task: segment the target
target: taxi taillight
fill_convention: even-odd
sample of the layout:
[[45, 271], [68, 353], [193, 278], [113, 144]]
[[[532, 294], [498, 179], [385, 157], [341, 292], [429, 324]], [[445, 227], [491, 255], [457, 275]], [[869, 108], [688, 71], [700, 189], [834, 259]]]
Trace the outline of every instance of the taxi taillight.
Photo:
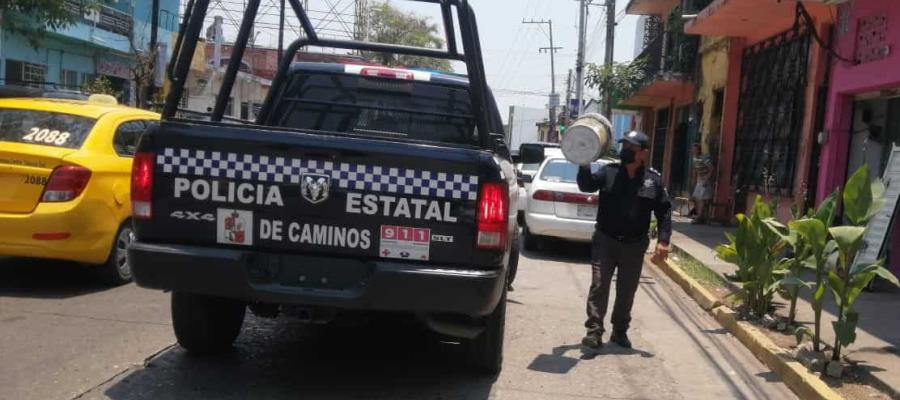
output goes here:
[[91, 170], [80, 166], [69, 165], [55, 168], [48, 179], [41, 198], [41, 202], [63, 202], [70, 201], [78, 197], [85, 189], [91, 177]]
[[153, 174], [155, 163], [155, 154], [150, 152], [137, 152], [134, 157], [132, 166], [131, 187], [132, 213], [134, 218], [141, 219], [150, 219], [152, 216], [152, 202]]

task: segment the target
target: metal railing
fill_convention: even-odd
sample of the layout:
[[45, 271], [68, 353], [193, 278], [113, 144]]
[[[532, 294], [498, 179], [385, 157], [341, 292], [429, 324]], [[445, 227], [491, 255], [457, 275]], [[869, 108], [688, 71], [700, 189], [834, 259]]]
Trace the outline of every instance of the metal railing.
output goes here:
[[712, 0], [683, 0], [682, 5], [683, 14], [688, 15], [692, 15], [700, 13], [704, 9], [710, 4], [712, 3]]
[[644, 85], [658, 79], [692, 79], [697, 59], [698, 37], [683, 34], [678, 32], [666, 31], [648, 44], [637, 58], [644, 60]]
[[133, 16], [127, 13], [108, 6], [98, 6], [94, 12], [82, 5], [82, 2], [78, 0], [65, 0], [66, 9], [72, 14], [81, 18], [81, 22], [89, 25], [93, 25], [100, 29], [126, 36], [130, 36], [132, 32], [134, 24]]

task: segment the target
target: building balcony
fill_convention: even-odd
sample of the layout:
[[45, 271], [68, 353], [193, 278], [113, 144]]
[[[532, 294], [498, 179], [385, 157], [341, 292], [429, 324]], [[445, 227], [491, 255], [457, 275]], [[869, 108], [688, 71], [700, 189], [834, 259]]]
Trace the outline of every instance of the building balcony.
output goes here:
[[134, 27], [134, 19], [132, 15], [108, 6], [101, 6], [97, 9], [92, 11], [82, 6], [78, 0], [65, 0], [65, 4], [68, 11], [77, 17], [75, 24], [55, 31], [56, 35], [80, 41], [87, 42], [95, 46], [106, 48], [127, 54], [132, 51], [130, 42]]
[[632, 15], [667, 16], [677, 6], [681, 4], [682, 0], [630, 0], [626, 7], [626, 13]]
[[669, 16], [675, 8], [680, 6], [685, 14], [692, 14], [698, 12], [708, 5], [713, 0], [630, 0], [626, 8], [626, 13], [632, 15], [643, 15], [663, 17]]
[[689, 103], [693, 97], [694, 93], [693, 75], [697, 58], [698, 37], [685, 35], [679, 32], [667, 31], [651, 41], [637, 58], [645, 63], [642, 83], [637, 90], [620, 102], [623, 106], [656, 108], [668, 106], [673, 102], [677, 104]]
[[[747, 39], [748, 43], [755, 43], [789, 29], [794, 23], [797, 11], [797, 0], [713, 0], [710, 4], [698, 12], [695, 17], [685, 24], [685, 32], [694, 35], [739, 37]], [[833, 0], [801, 1], [813, 20], [830, 20], [834, 9], [832, 5]]]

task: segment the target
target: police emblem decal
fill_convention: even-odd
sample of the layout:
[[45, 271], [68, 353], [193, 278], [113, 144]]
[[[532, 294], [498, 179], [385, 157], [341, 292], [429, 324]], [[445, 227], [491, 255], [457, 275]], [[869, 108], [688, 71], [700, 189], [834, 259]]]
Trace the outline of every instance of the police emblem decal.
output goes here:
[[304, 199], [313, 204], [318, 204], [328, 199], [331, 185], [331, 179], [329, 176], [320, 174], [303, 174], [301, 177], [301, 195]]
[[253, 212], [241, 210], [219, 208], [217, 211], [217, 242], [225, 244], [244, 245], [248, 246], [253, 244]]

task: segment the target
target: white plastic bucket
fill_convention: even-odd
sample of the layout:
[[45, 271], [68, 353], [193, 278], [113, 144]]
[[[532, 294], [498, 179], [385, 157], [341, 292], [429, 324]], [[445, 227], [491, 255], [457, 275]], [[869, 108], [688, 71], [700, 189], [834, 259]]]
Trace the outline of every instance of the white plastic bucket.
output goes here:
[[567, 160], [578, 165], [587, 165], [595, 161], [605, 154], [610, 147], [612, 139], [611, 130], [612, 126], [608, 119], [599, 114], [592, 113], [583, 115], [565, 131], [561, 144], [561, 149]]

